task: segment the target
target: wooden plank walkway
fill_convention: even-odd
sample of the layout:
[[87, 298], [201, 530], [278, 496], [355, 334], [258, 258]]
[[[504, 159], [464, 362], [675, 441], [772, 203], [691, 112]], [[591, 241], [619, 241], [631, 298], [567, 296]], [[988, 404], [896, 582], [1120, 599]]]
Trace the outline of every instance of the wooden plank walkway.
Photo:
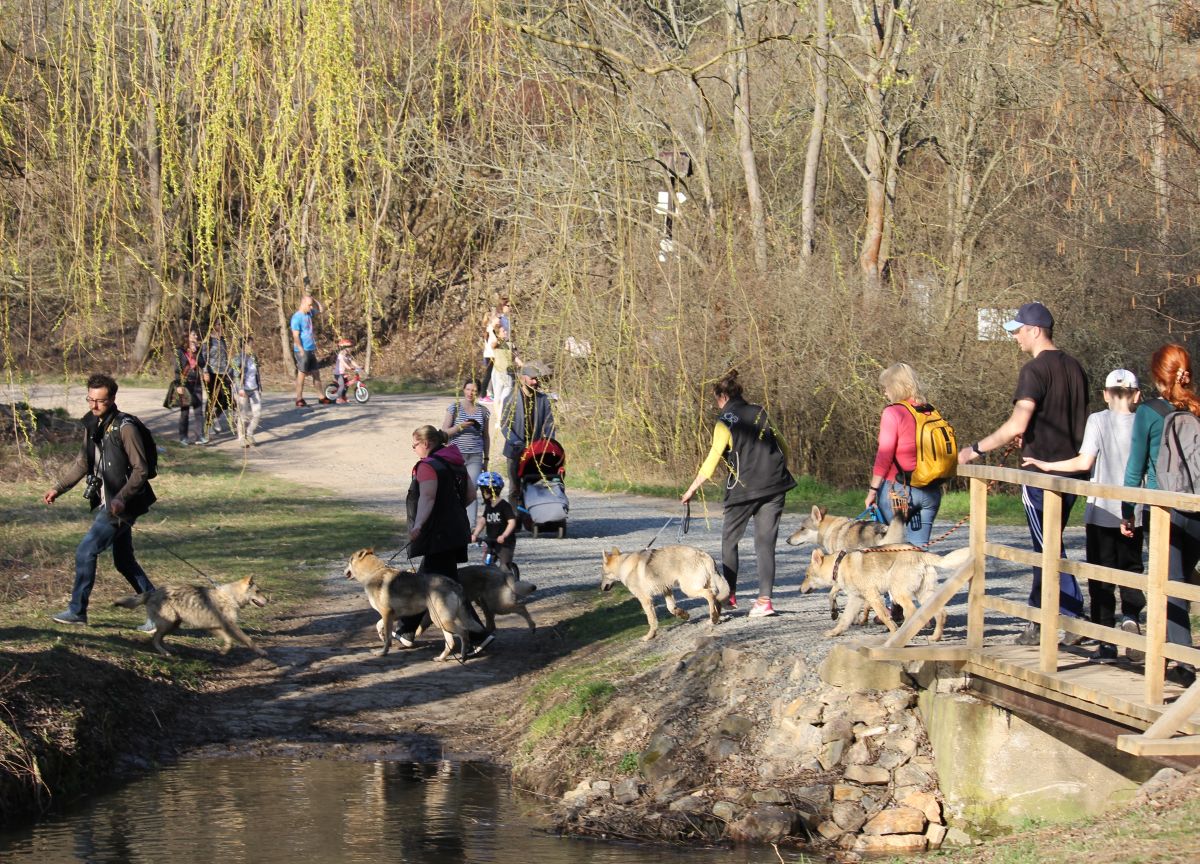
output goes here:
[[[1047, 701], [1112, 725], [1118, 749], [1140, 756], [1200, 758], [1200, 681], [1186, 690], [1163, 679], [1167, 660], [1200, 666], [1200, 649], [1166, 643], [1166, 597], [1200, 601], [1200, 587], [1167, 580], [1170, 508], [1200, 510], [1200, 496], [1107, 486], [1024, 471], [986, 466], [960, 466], [959, 473], [971, 480], [971, 558], [947, 578], [934, 595], [880, 645], [860, 649], [872, 658], [891, 661], [936, 660], [954, 663], [974, 677], [990, 681], [1023, 698]], [[999, 482], [1044, 488], [1046, 525], [1058, 522], [1062, 494], [1123, 499], [1150, 506], [1152, 527], [1147, 574], [1133, 574], [1060, 558], [1059, 538], [1048, 533], [1042, 554], [987, 542], [987, 487]], [[1147, 621], [1144, 634], [1137, 635], [1059, 614], [1058, 571], [1143, 590], [1147, 597]], [[1040, 566], [1044, 573], [1039, 608], [986, 594], [987, 558]], [[968, 594], [967, 639], [956, 643], [912, 644], [911, 639], [964, 588]], [[1100, 664], [1089, 659], [1090, 652], [1059, 645], [1057, 630], [1145, 652], [1146, 664]], [[985, 634], [988, 613], [1041, 624], [1041, 644], [1029, 646], [992, 642]], [[1121, 728], [1139, 731], [1122, 735]]]

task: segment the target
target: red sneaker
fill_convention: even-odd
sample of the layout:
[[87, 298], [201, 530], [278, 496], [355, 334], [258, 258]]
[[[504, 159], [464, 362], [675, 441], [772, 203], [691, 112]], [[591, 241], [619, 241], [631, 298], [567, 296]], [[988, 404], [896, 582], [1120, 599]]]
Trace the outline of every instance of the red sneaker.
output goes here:
[[726, 603], [727, 608], [733, 610], [737, 609], [737, 604], [735, 595], [731, 593], [729, 597], [727, 598]]
[[348, 399], [345, 397], [340, 397], [335, 401], [339, 404], [344, 404], [348, 402]]
[[302, 398], [295, 400], [296, 407], [307, 407], [308, 403]]
[[319, 404], [325, 405], [332, 404], [332, 400], [324, 396], [319, 399]]

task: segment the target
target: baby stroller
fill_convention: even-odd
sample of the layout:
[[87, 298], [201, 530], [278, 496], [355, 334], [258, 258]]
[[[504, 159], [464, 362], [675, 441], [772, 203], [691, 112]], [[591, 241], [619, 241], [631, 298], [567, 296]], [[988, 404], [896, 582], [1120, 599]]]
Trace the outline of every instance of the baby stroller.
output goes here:
[[554, 531], [559, 539], [565, 537], [569, 504], [564, 485], [565, 467], [565, 451], [555, 439], [536, 439], [527, 446], [520, 457], [517, 473], [524, 505], [517, 509], [523, 525], [534, 537]]

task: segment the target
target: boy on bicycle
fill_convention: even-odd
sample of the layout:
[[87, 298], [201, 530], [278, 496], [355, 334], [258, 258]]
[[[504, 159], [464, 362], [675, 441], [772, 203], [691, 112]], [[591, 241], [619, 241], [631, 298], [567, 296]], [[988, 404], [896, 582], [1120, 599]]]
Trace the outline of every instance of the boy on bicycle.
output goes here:
[[479, 511], [471, 538], [472, 543], [478, 542], [479, 537], [486, 534], [486, 542], [492, 563], [511, 573], [516, 540], [517, 520], [511, 503], [502, 497], [504, 481], [499, 473], [488, 471], [480, 474], [476, 483], [482, 494], [484, 505]]

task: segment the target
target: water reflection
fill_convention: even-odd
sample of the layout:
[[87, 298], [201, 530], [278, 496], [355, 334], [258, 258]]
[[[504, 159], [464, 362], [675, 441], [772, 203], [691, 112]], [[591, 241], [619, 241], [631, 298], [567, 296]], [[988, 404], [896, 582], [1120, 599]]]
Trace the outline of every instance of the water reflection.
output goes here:
[[[261, 864], [408, 862], [415, 864], [563, 864], [579, 862], [626, 864], [673, 861], [761, 864], [780, 861], [772, 849], [754, 849], [681, 851], [559, 838], [539, 832], [528, 821], [503, 772], [488, 765], [311, 760], [206, 758], [185, 762], [91, 801], [67, 814], [19, 832], [0, 834], [0, 862], [56, 862], [190, 864], [249, 862]], [[802, 861], [801, 855], [785, 855], [789, 862]]]

